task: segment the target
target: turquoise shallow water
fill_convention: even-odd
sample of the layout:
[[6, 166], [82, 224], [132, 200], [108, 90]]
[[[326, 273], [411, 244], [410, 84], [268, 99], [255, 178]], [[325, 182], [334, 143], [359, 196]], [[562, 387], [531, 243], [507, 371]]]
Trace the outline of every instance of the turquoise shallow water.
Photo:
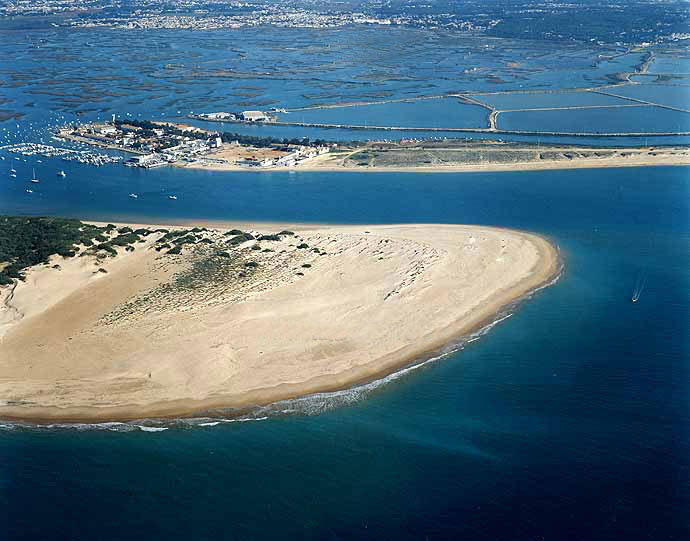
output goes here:
[[[544, 233], [559, 245], [567, 267], [559, 283], [541, 292], [464, 350], [426, 365], [378, 387], [281, 404], [269, 412], [257, 412], [252, 421], [193, 427], [173, 422], [156, 432], [121, 426], [62, 429], [7, 427], [0, 431], [0, 519], [6, 539], [264, 539], [287, 538], [328, 539], [686, 539], [690, 533], [690, 427], [688, 322], [690, 314], [689, 169], [684, 167], [531, 172], [494, 174], [217, 174], [189, 171], [136, 171], [106, 166], [87, 176], [75, 165], [65, 180], [43, 181], [35, 199], [5, 180], [0, 185], [0, 212], [45, 213], [109, 219], [239, 219], [360, 223], [431, 222], [492, 224]], [[647, 282], [638, 304], [629, 300], [640, 276]], [[164, 195], [173, 190], [180, 197], [174, 206]], [[125, 195], [139, 190], [138, 207]]]

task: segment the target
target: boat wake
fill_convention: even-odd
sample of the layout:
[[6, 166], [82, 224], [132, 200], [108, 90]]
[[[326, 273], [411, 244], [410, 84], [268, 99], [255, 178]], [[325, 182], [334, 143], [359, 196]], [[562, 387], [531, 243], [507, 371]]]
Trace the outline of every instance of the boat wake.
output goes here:
[[637, 279], [631, 298], [631, 301], [634, 303], [638, 301], [645, 287], [646, 283], [646, 276], [642, 273]]

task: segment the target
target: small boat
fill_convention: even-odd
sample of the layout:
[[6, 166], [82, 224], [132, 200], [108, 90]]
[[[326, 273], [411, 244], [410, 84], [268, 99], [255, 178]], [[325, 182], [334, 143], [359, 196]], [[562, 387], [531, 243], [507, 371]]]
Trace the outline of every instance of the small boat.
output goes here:
[[16, 172], [18, 172], [13, 168], [11, 168], [9, 172], [10, 172], [10, 175], [16, 176]]
[[635, 303], [639, 300], [640, 296], [643, 291], [646, 284], [646, 278], [643, 274], [637, 281], [631, 297], [631, 302]]
[[30, 181], [33, 183], [39, 183], [39, 179], [36, 177], [35, 173], [35, 169], [32, 169], [32, 177]]
[[128, 197], [136, 199], [137, 197], [138, 199], [138, 195], [134, 193], [130, 193]]
[[168, 198], [172, 200], [177, 200], [177, 196], [173, 195], [169, 195]]
[[66, 172], [65, 174], [64, 170], [62, 170], [58, 172], [57, 175], [58, 176], [63, 178], [66, 177]]
[[29, 193], [33, 193], [33, 190], [29, 189], [26, 189], [26, 192]]

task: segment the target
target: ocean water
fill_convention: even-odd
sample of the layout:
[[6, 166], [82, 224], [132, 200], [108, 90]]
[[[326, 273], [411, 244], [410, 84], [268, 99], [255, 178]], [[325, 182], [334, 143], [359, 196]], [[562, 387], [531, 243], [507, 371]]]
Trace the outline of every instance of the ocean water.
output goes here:
[[[371, 385], [260, 408], [241, 419], [204, 419], [39, 427], [0, 423], [0, 540], [249, 539], [647, 540], [690, 539], [690, 167], [426, 175], [390, 173], [216, 173], [168, 168], [145, 171], [112, 165], [96, 168], [55, 159], [22, 158], [0, 150], [0, 213], [150, 222], [221, 220], [352, 223], [473, 223], [517, 228], [543, 233], [559, 245], [566, 267], [560, 280], [506, 315], [482, 336], [434, 360]], [[262, 109], [506, 90], [559, 90], [607, 84], [617, 72], [633, 71], [644, 57], [619, 48], [481, 39], [451, 32], [392, 28], [274, 29], [258, 28], [207, 32], [154, 30], [143, 32], [100, 29], [0, 32], [0, 53], [13, 62], [0, 63], [0, 144], [51, 141], [51, 129], [66, 122], [120, 116], [185, 120], [189, 111]], [[519, 130], [587, 124], [586, 128], [675, 126], [684, 115], [643, 117], [647, 108], [515, 116]], [[215, 129], [284, 137], [308, 136], [336, 140], [425, 137], [425, 132], [374, 132], [202, 123]], [[340, 110], [391, 125], [426, 120], [443, 127], [459, 122], [435, 101], [411, 112], [404, 104]], [[686, 55], [660, 49], [649, 73], [688, 74]], [[512, 137], [508, 140], [624, 146], [646, 142], [640, 139]], [[543, 102], [515, 94], [504, 103], [568, 105], [593, 94], [542, 94]], [[678, 105], [683, 88], [666, 84], [625, 88]], [[688, 143], [689, 137], [649, 137], [649, 145]], [[32, 167], [42, 181], [26, 194]], [[637, 304], [629, 301], [638, 283], [646, 284]], [[9, 167], [17, 168], [17, 180], [8, 178]]]
[[[0, 212], [146, 220], [223, 219], [361, 223], [473, 223], [512, 227], [543, 233], [559, 245], [566, 266], [560, 281], [534, 296], [481, 337], [456, 351], [382, 384], [280, 404], [234, 423], [215, 420], [64, 428], [4, 426], [0, 433], [0, 524], [4, 539], [451, 539], [498, 540], [571, 539], [585, 540], [688, 539], [690, 535], [690, 272], [690, 168], [679, 167], [466, 174], [223, 174], [173, 170], [133, 171], [115, 166], [93, 169], [90, 176], [69, 170], [66, 180], [46, 179], [34, 199], [5, 179], [0, 182]], [[646, 284], [637, 304], [629, 301], [636, 283]], [[125, 197], [132, 190], [141, 193], [136, 205]], [[180, 197], [173, 203], [164, 196], [171, 191]]]

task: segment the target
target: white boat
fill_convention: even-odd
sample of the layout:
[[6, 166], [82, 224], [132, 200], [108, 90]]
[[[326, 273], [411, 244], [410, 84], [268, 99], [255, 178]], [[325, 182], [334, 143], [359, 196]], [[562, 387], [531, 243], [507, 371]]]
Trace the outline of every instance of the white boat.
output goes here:
[[66, 172], [65, 174], [64, 170], [62, 170], [58, 172], [57, 175], [63, 178], [66, 177]]
[[639, 300], [640, 296], [644, 289], [646, 284], [646, 276], [642, 275], [637, 281], [631, 297], [631, 302], [635, 303]]
[[16, 175], [16, 170], [13, 168], [10, 169], [10, 174], [12, 175]]
[[26, 189], [26, 192], [29, 193], [33, 193], [33, 190], [29, 189]]
[[32, 169], [32, 175], [31, 182], [34, 183], [39, 183], [39, 179], [36, 177], [35, 173], [35, 169]]
[[168, 198], [172, 200], [177, 200], [177, 196], [173, 195], [169, 195]]
[[134, 199], [138, 198], [138, 195], [133, 193], [130, 193], [129, 196], [130, 198], [134, 198]]

